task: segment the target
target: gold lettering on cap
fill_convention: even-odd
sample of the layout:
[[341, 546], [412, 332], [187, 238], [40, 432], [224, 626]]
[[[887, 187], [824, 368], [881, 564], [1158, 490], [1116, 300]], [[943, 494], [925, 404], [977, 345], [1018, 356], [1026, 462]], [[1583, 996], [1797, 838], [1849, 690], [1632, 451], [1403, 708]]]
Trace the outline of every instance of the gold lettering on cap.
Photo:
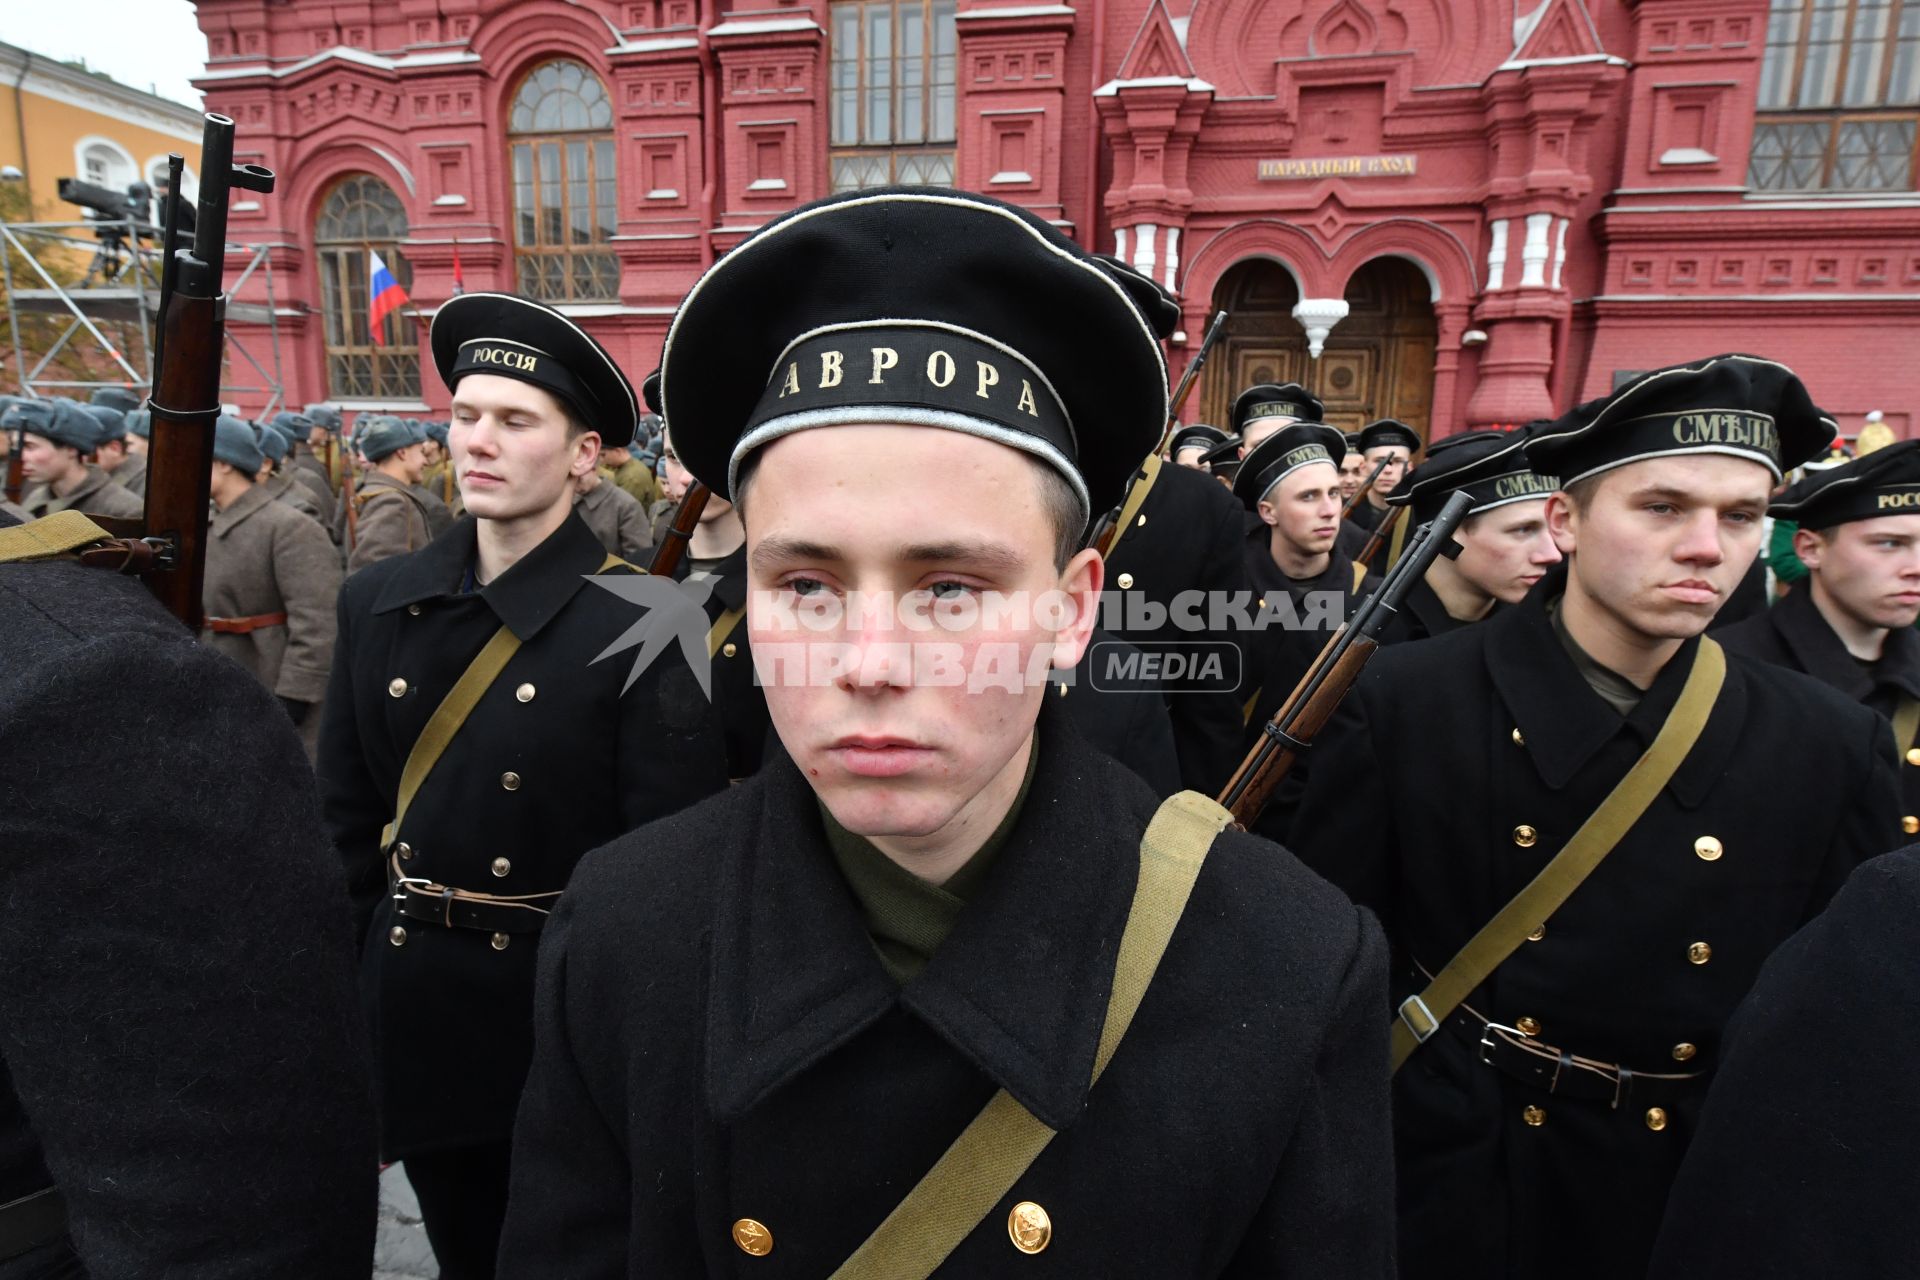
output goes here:
[[1501, 499], [1549, 495], [1559, 488], [1556, 478], [1542, 476], [1532, 473], [1517, 473], [1499, 478], [1495, 483], [1495, 497]]
[[1756, 449], [1774, 458], [1778, 453], [1778, 434], [1772, 418], [1764, 414], [1739, 411], [1701, 411], [1681, 414], [1674, 419], [1672, 434], [1676, 442], [1684, 446], [1720, 444]]
[[841, 383], [843, 376], [843, 353], [835, 350], [821, 352], [821, 376], [818, 389], [826, 389], [837, 386]]
[[933, 385], [939, 388], [944, 388], [950, 385], [957, 374], [957, 367], [951, 355], [942, 350], [936, 350], [928, 358], [926, 369], [926, 376]]
[[797, 362], [790, 362], [780, 391], [777, 398], [784, 398], [790, 394], [799, 394], [800, 387]]
[[978, 398], [989, 398], [988, 389], [1000, 382], [1000, 375], [995, 367], [984, 361], [976, 361], [978, 373], [977, 392]]
[[1881, 510], [1920, 507], [1920, 491], [1911, 490], [1889, 493], [1884, 492], [1877, 495], [1875, 508]]
[[475, 363], [497, 365], [530, 373], [536, 371], [538, 366], [538, 357], [524, 352], [499, 348], [477, 348], [471, 354], [470, 359]]
[[884, 371], [897, 366], [899, 357], [896, 350], [889, 347], [874, 347], [872, 351], [873, 362], [869, 385], [882, 385]]
[[1284, 470], [1290, 471], [1306, 464], [1317, 461], [1332, 462], [1331, 454], [1324, 446], [1317, 444], [1308, 444], [1291, 450], [1283, 456], [1281, 465]]
[[1029, 414], [1029, 416], [1038, 417], [1037, 404], [1030, 381], [1023, 379], [1021, 394], [1017, 408]]

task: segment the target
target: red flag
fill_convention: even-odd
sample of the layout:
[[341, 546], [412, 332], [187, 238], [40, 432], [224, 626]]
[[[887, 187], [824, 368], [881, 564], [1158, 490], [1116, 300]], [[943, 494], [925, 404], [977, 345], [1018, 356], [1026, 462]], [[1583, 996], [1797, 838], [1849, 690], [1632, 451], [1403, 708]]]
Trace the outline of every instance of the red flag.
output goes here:
[[464, 293], [464, 281], [457, 238], [453, 242], [453, 272], [452, 295], [458, 296]]

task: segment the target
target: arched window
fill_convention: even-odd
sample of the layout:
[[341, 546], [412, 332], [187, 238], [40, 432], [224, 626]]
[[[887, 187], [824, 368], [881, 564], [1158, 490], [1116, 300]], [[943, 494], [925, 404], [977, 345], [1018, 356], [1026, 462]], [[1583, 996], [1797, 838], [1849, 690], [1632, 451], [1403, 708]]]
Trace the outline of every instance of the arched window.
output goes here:
[[601, 81], [581, 63], [558, 59], [538, 66], [528, 75], [513, 100], [509, 120], [510, 169], [513, 183], [517, 283], [521, 294], [550, 302], [617, 299], [620, 273], [617, 257], [605, 248], [615, 232], [617, 199], [612, 104]]
[[76, 166], [79, 178], [83, 181], [120, 192], [129, 184], [139, 180], [140, 172], [131, 154], [118, 144], [106, 138], [92, 137], [81, 140], [76, 147]]
[[329, 394], [332, 399], [417, 400], [420, 395], [418, 320], [397, 311], [384, 317], [378, 343], [369, 327], [370, 255], [377, 253], [404, 289], [411, 285], [411, 271], [398, 245], [408, 231], [405, 210], [391, 188], [371, 174], [354, 174], [337, 183], [323, 201], [315, 232], [321, 290]]
[[1920, 130], [1920, 0], [1772, 0], [1749, 171], [1749, 186], [1761, 191], [1904, 191], [1914, 189]]

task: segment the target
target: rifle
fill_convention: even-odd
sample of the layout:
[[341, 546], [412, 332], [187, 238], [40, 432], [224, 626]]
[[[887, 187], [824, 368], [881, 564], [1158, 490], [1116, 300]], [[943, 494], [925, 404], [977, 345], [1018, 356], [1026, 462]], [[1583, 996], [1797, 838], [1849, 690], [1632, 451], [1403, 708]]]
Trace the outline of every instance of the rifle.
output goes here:
[[1391, 535], [1395, 526], [1407, 510], [1404, 506], [1395, 506], [1389, 510], [1387, 514], [1373, 530], [1368, 540], [1354, 559], [1355, 563], [1365, 566], [1369, 565], [1375, 555]]
[[1167, 425], [1157, 452], [1164, 451], [1167, 436], [1178, 422], [1179, 415], [1214, 347], [1222, 336], [1229, 313], [1225, 310], [1217, 312], [1193, 358], [1189, 363], [1171, 399]]
[[650, 575], [672, 577], [685, 551], [711, 493], [707, 486], [696, 480], [690, 482], [687, 491], [676, 507], [672, 522], [650, 564], [648, 571]]
[[1382, 458], [1342, 511], [1341, 516], [1343, 522], [1351, 518], [1373, 487], [1379, 476], [1392, 461], [1392, 457], [1389, 455]]
[[[1177, 424], [1179, 414], [1213, 348], [1219, 340], [1229, 313], [1223, 310], [1216, 314], [1198, 350], [1184, 373], [1170, 402], [1169, 415], [1160, 440], [1150, 456], [1164, 453], [1170, 435]], [[1125, 505], [1124, 501], [1106, 513], [1095, 524], [1084, 545], [1093, 547], [1105, 558], [1119, 532], [1117, 524], [1119, 514]]]
[[1468, 494], [1455, 493], [1435, 519], [1417, 529], [1403, 555], [1374, 592], [1358, 605], [1349, 621], [1332, 635], [1297, 686], [1263, 729], [1260, 737], [1219, 797], [1219, 803], [1231, 811], [1236, 825], [1244, 829], [1258, 817], [1273, 792], [1305, 749], [1311, 746], [1378, 647], [1379, 634], [1438, 555], [1456, 556], [1460, 549], [1451, 537], [1473, 503]]
[[7, 502], [18, 504], [24, 495], [24, 424], [17, 423], [8, 433], [11, 437], [4, 482], [4, 497]]
[[150, 455], [143, 542], [155, 552], [153, 567], [165, 571], [147, 574], [148, 586], [168, 610], [197, 632], [201, 622], [214, 425], [219, 413], [226, 299], [222, 291], [229, 192], [235, 188], [266, 194], [274, 190], [275, 176], [268, 168], [233, 163], [234, 120], [209, 112], [205, 117], [197, 213], [191, 248], [177, 248], [182, 162], [180, 155], [169, 156], [169, 200], [166, 215], [166, 246], [155, 340]]

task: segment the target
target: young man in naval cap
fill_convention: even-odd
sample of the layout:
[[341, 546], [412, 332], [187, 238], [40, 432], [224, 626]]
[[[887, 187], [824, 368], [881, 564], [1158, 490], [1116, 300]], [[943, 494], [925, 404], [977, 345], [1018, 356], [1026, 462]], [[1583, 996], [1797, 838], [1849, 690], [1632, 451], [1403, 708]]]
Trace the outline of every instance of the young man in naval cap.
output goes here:
[[[1819, 910], [1856, 864], [1901, 841], [1891, 745], [1884, 722], [1809, 678], [1727, 655], [1703, 632], [1758, 550], [1767, 499], [1781, 472], [1822, 451], [1834, 432], [1791, 370], [1765, 359], [1730, 354], [1650, 373], [1526, 442], [1529, 467], [1561, 478], [1545, 516], [1564, 559], [1517, 604], [1481, 624], [1379, 653], [1318, 744], [1305, 802], [1290, 829], [1305, 858], [1378, 912], [1395, 946], [1396, 1130], [1400, 1187], [1400, 1273], [1407, 1277], [1616, 1277], [1643, 1274], [1669, 1184], [1692, 1135], [1729, 1016], [1770, 951]], [[1804, 789], [1772, 786], [1781, 758], [1819, 761], [1828, 801], [1809, 805]], [[1394, 779], [1392, 805], [1352, 806], [1354, 779]]]
[[1903, 791], [1903, 833], [1920, 835], [1920, 634], [1913, 629], [1920, 616], [1920, 441], [1904, 441], [1798, 481], [1771, 504], [1769, 515], [1798, 524], [1792, 548], [1809, 576], [1765, 613], [1715, 633], [1728, 650], [1811, 675], [1892, 722]]
[[345, 865], [363, 946], [362, 989], [374, 1034], [384, 1159], [404, 1161], [445, 1280], [491, 1276], [506, 1201], [511, 1124], [530, 1058], [534, 960], [543, 927], [582, 852], [726, 786], [721, 737], [701, 685], [673, 645], [640, 666], [615, 650], [644, 616], [619, 590], [643, 579], [606, 552], [574, 512], [574, 479], [594, 467], [601, 437], [630, 438], [638, 406], [629, 383], [598, 343], [555, 310], [514, 296], [468, 292], [442, 307], [430, 332], [434, 363], [451, 392], [450, 451], [468, 514], [432, 544], [354, 573], [340, 594], [338, 651], [327, 693], [319, 766], [328, 823]]
[[1366, 493], [1366, 500], [1357, 506], [1350, 520], [1364, 532], [1370, 533], [1387, 517], [1387, 499], [1406, 475], [1412, 456], [1421, 449], [1421, 439], [1414, 429], [1396, 420], [1382, 419], [1369, 424], [1358, 433], [1358, 447], [1364, 461], [1363, 476], [1372, 474], [1375, 467], [1384, 465]]
[[1174, 433], [1169, 445], [1168, 458], [1178, 465], [1202, 471], [1206, 469], [1203, 458], [1212, 450], [1228, 441], [1228, 434], [1216, 427], [1205, 424], [1195, 424], [1182, 428]]
[[1560, 487], [1556, 477], [1539, 475], [1530, 468], [1524, 454], [1527, 431], [1478, 431], [1449, 437], [1434, 444], [1420, 465], [1408, 473], [1389, 499], [1390, 504], [1410, 508], [1405, 518], [1415, 527], [1433, 519], [1455, 492], [1467, 493], [1473, 504], [1454, 534], [1458, 555], [1436, 557], [1420, 583], [1413, 584], [1400, 609], [1381, 634], [1382, 643], [1422, 639], [1484, 620], [1499, 606], [1516, 604], [1563, 558], [1546, 523], [1547, 498]]
[[[819, 201], [765, 227], [711, 269], [680, 308], [665, 345], [663, 395], [679, 458], [743, 512], [752, 585], [748, 618], [781, 746], [755, 778], [677, 818], [640, 830], [583, 862], [542, 947], [536, 1063], [516, 1128], [514, 1194], [500, 1263], [505, 1277], [831, 1275], [860, 1250], [855, 1275], [989, 1277], [1043, 1269], [1070, 1276], [1382, 1276], [1390, 1274], [1381, 950], [1372, 924], [1274, 845], [1218, 828], [1224, 813], [1196, 795], [1160, 811], [1153, 791], [1075, 737], [1046, 674], [1079, 658], [1104, 568], [1080, 542], [1094, 512], [1110, 508], [1162, 433], [1166, 390], [1158, 343], [1125, 282], [1028, 212], [976, 195], [897, 187]], [[1135, 905], [1140, 885], [1171, 933], [1164, 950]], [[1164, 873], [1198, 870], [1183, 910]]]

